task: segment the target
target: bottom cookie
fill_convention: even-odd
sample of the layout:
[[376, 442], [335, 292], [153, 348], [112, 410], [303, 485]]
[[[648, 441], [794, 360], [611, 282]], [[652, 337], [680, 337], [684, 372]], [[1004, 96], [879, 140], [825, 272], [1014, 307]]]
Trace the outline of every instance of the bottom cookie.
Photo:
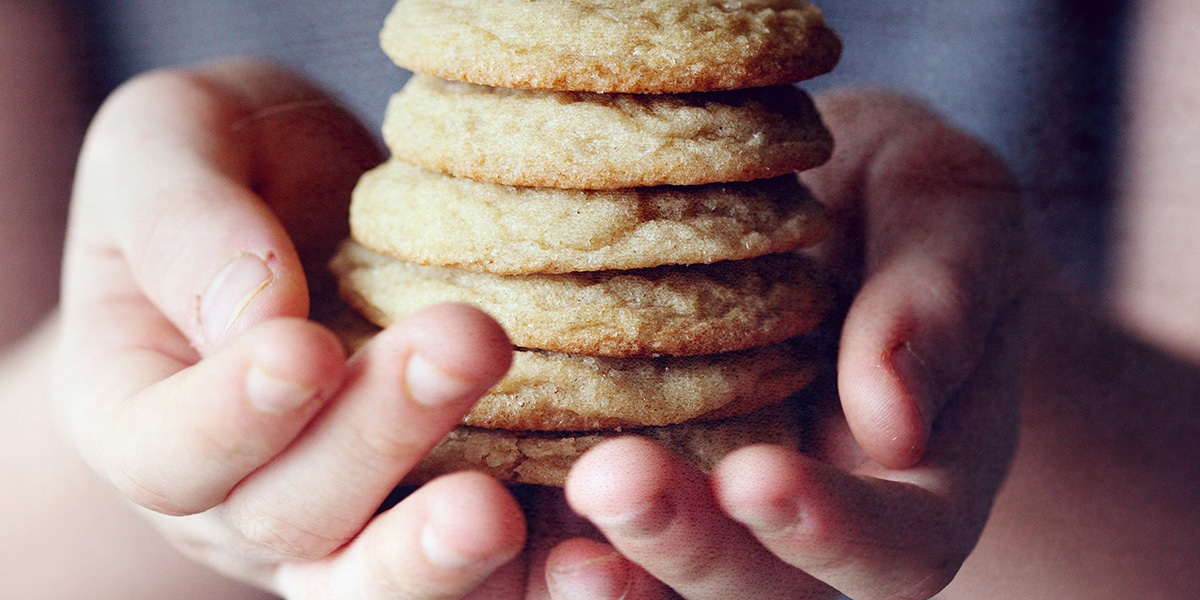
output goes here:
[[562, 487], [571, 466], [584, 452], [604, 441], [626, 435], [639, 435], [655, 440], [707, 473], [726, 454], [738, 448], [755, 444], [777, 444], [799, 449], [802, 441], [801, 413], [803, 403], [811, 402], [810, 394], [800, 393], [782, 403], [763, 408], [749, 414], [716, 421], [692, 422], [669, 426], [570, 434], [562, 433], [525, 432], [465, 427], [455, 429], [435, 447], [404, 481], [403, 485], [418, 485], [444, 474], [466, 470], [482, 471], [504, 482]]

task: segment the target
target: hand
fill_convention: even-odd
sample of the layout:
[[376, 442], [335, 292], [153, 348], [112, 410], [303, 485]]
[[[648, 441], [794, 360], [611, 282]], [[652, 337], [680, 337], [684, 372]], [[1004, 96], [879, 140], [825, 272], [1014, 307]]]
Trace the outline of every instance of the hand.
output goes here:
[[[731, 454], [708, 479], [656, 445], [637, 439], [618, 440], [595, 448], [574, 467], [565, 492], [572, 507], [597, 525], [612, 545], [579, 541], [550, 556], [551, 590], [588, 590], [582, 596], [556, 592], [554, 598], [662, 598], [677, 593], [691, 600], [731, 598], [831, 598], [841, 592], [857, 599], [931, 597], [949, 582], [978, 539], [1015, 446], [1018, 336], [1016, 302], [1022, 293], [1023, 243], [1020, 196], [1004, 168], [983, 147], [910, 102], [880, 93], [849, 92], [823, 98], [818, 102], [838, 144], [831, 163], [802, 177], [830, 207], [837, 225], [834, 237], [818, 253], [849, 299], [838, 358], [838, 387], [842, 411], [829, 411], [818, 419], [813, 447], [804, 455], [778, 447], [750, 447]], [[639, 593], [603, 595], [629, 586]], [[614, 546], [624, 558], [610, 558]], [[663, 584], [646, 583], [650, 574]]]
[[461, 474], [434, 481], [378, 517], [374, 513], [405, 473], [508, 368], [512, 350], [501, 328], [477, 310], [454, 305], [431, 308], [385, 331], [349, 360], [332, 333], [307, 319], [311, 296], [327, 293], [316, 272], [346, 232], [348, 192], [360, 173], [380, 160], [380, 152], [362, 128], [333, 102], [298, 78], [263, 65], [237, 63], [143, 76], [120, 88], [97, 114], [81, 155], [68, 240], [55, 394], [57, 410], [70, 436], [90, 465], [150, 516], [179, 548], [231, 575], [288, 597], [386, 597], [400, 589], [413, 598], [461, 597], [518, 554], [526, 539], [523, 515], [508, 490], [482, 475]]

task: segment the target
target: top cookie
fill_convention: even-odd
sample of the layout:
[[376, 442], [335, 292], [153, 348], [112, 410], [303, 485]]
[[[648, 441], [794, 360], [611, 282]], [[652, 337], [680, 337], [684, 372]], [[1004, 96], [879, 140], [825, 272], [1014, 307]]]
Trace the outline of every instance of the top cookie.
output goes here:
[[401, 67], [439, 77], [498, 87], [551, 90], [638, 93], [672, 93], [721, 90], [795, 83], [830, 71], [840, 56], [841, 44], [816, 7], [802, 0], [644, 0], [636, 2], [614, 2], [603, 0], [487, 0], [400, 0], [388, 17], [380, 36], [383, 50]]

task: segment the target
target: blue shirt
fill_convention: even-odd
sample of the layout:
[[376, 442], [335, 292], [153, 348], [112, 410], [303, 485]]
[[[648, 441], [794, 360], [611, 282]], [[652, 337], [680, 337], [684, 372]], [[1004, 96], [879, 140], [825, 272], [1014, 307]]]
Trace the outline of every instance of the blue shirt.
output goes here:
[[[1125, 3], [1117, 0], [1084, 3], [1062, 0], [816, 0], [845, 42], [844, 58], [834, 73], [805, 84], [812, 91], [845, 85], [884, 85], [921, 97], [952, 122], [984, 140], [1012, 167], [1028, 192], [1033, 237], [1083, 281], [1098, 285], [1104, 278], [1104, 238], [1110, 202], [1110, 156], [1117, 111]], [[105, 85], [110, 86], [136, 73], [161, 66], [193, 63], [231, 54], [260, 56], [281, 62], [321, 84], [348, 105], [370, 127], [377, 132], [388, 97], [406, 81], [407, 74], [392, 65], [378, 48], [378, 31], [394, 0], [323, 1], [319, 0], [112, 0], [88, 4], [92, 35]]]

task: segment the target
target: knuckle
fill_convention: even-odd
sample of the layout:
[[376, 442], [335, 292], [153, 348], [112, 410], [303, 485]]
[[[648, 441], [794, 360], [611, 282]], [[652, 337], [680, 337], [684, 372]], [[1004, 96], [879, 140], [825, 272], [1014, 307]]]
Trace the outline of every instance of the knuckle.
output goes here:
[[341, 440], [341, 452], [361, 470], [375, 480], [383, 478], [394, 478], [398, 476], [397, 466], [410, 464], [427, 452], [427, 448], [422, 446], [422, 442], [427, 442], [431, 447], [437, 438], [433, 436], [417, 435], [415, 439], [402, 427], [388, 426], [403, 420], [387, 418], [377, 422], [357, 424], [348, 429], [347, 435]]
[[966, 188], [1007, 192], [1000, 196], [988, 196], [989, 200], [999, 200], [1007, 204], [1019, 204], [1019, 186], [1007, 165], [987, 146], [972, 136], [952, 127], [938, 118], [931, 117], [899, 131], [890, 141], [889, 151], [903, 155], [920, 157], [922, 160], [886, 161], [877, 164], [885, 168], [875, 172], [876, 176], [888, 179], [903, 189], [911, 189], [921, 192], [928, 189], [947, 189]]
[[963, 257], [937, 256], [926, 266], [929, 270], [923, 289], [925, 300], [944, 314], [950, 314], [955, 316], [971, 314], [969, 309], [973, 306], [972, 290], [978, 289], [974, 282], [978, 278], [983, 276]]
[[220, 487], [223, 493], [228, 491], [243, 477], [270, 460], [279, 450], [279, 441], [269, 434], [244, 434], [245, 428], [223, 428], [230, 424], [223, 423], [216, 427], [204, 427], [190, 433], [189, 440], [188, 455], [196, 457], [197, 463], [207, 466], [206, 470], [195, 477], [196, 482], [206, 487]]
[[128, 468], [118, 469], [110, 475], [109, 479], [119, 492], [135, 504], [154, 512], [170, 516], [185, 516], [201, 512], [210, 507], [185, 499], [186, 494], [171, 490], [161, 483], [150, 483], [144, 475], [137, 474]]
[[444, 597], [444, 594], [434, 593], [429, 582], [402, 572], [398, 565], [407, 564], [403, 557], [394, 557], [393, 553], [381, 552], [365, 554], [362, 567], [367, 584], [374, 588], [370, 592], [372, 597], [412, 599], [437, 598]]
[[290, 559], [313, 560], [324, 558], [342, 546], [349, 540], [349, 536], [332, 535], [318, 532], [314, 529], [270, 513], [253, 510], [229, 510], [229, 519], [234, 529], [239, 532], [244, 539], [274, 557], [284, 557]]

